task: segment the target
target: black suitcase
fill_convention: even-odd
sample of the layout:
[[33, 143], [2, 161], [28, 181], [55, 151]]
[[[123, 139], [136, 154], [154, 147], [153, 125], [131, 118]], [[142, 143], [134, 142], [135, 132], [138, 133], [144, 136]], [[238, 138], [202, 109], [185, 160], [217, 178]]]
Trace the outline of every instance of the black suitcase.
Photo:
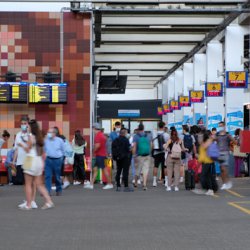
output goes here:
[[14, 185], [23, 185], [24, 183], [24, 177], [23, 170], [21, 166], [22, 165], [18, 165], [17, 167], [16, 165], [16, 176], [14, 176], [12, 177], [12, 181]]
[[186, 190], [191, 190], [195, 188], [195, 174], [194, 170], [185, 170], [185, 186]]

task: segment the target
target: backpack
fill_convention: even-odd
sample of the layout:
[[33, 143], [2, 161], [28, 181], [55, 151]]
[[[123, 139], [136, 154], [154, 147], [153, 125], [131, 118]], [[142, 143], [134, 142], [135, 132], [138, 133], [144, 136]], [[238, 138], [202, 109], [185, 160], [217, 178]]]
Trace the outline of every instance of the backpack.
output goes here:
[[193, 140], [191, 135], [184, 135], [184, 141], [183, 139], [184, 143], [184, 147], [187, 148], [189, 153], [193, 151]]
[[170, 155], [172, 159], [181, 159], [181, 155], [182, 149], [179, 142], [175, 142], [175, 144], [174, 142], [171, 150], [171, 155]]
[[208, 158], [209, 156], [212, 160], [216, 160], [218, 159], [220, 155], [219, 150], [217, 143], [211, 143], [209, 147], [207, 148], [207, 152]]
[[157, 151], [162, 152], [164, 151], [164, 147], [163, 146], [165, 143], [164, 134], [158, 134], [156, 138], [153, 140], [156, 140], [157, 138], [158, 144], [158, 149], [154, 149]]
[[144, 136], [139, 135], [138, 146], [137, 145], [138, 151], [138, 155], [141, 156], [148, 156], [150, 153], [150, 143], [147, 137], [147, 135], [142, 135]]
[[125, 158], [127, 155], [128, 157], [128, 153], [126, 149], [126, 144], [124, 140], [121, 140], [119, 137], [115, 139], [112, 143], [112, 158], [117, 161], [117, 160], [121, 160]]

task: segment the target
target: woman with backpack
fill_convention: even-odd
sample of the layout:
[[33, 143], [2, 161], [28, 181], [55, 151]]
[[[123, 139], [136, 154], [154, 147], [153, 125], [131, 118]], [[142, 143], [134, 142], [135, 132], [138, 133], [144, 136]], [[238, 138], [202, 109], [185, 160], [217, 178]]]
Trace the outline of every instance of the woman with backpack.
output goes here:
[[79, 182], [79, 180], [82, 180], [84, 184], [85, 176], [85, 169], [84, 162], [85, 152], [86, 142], [82, 135], [81, 134], [80, 130], [77, 130], [76, 129], [74, 138], [72, 142], [72, 145], [74, 153], [74, 157], [73, 174], [73, 183], [74, 185], [78, 185], [82, 182]]
[[[200, 145], [199, 150], [199, 156], [198, 161], [203, 164], [202, 165], [201, 181], [201, 185], [203, 189], [208, 190], [204, 193], [207, 195], [214, 195], [214, 191], [215, 193], [218, 189], [218, 186], [216, 180], [215, 164], [214, 163], [213, 155], [216, 155], [216, 153], [212, 151], [216, 150], [218, 151], [217, 154], [218, 154], [216, 157], [219, 156], [219, 149], [218, 148], [214, 142], [211, 131], [208, 130], [204, 132], [203, 137], [203, 141]], [[217, 147], [212, 147], [215, 146]]]
[[167, 167], [168, 181], [168, 185], [166, 189], [166, 191], [171, 191], [172, 181], [172, 177], [174, 171], [174, 184], [175, 188], [174, 189], [175, 191], [179, 191], [179, 184], [180, 176], [181, 156], [181, 152], [184, 152], [188, 150], [184, 148], [184, 146], [183, 142], [178, 136], [178, 134], [176, 130], [172, 130], [171, 133], [170, 139], [168, 141], [164, 146], [164, 147], [168, 152], [167, 162], [166, 163]]

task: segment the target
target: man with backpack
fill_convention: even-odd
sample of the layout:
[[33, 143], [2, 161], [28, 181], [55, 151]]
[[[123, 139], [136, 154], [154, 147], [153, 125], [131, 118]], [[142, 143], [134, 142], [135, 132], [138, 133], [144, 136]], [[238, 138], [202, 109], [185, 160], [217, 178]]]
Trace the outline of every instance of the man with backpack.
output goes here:
[[133, 186], [137, 187], [138, 182], [138, 178], [141, 172], [142, 172], [143, 176], [143, 188], [146, 192], [147, 188], [147, 181], [149, 169], [151, 161], [150, 152], [151, 154], [151, 144], [150, 139], [149, 139], [144, 131], [144, 126], [145, 125], [141, 124], [138, 127], [138, 133], [134, 136], [133, 141], [133, 155], [135, 155], [135, 167], [136, 171], [135, 180], [135, 185]]
[[121, 128], [119, 137], [114, 140], [112, 144], [112, 149], [113, 159], [116, 160], [117, 164], [117, 171], [116, 175], [117, 191], [121, 191], [121, 186], [120, 179], [121, 173], [123, 173], [124, 191], [125, 192], [129, 192], [133, 190], [129, 188], [128, 184], [128, 180], [130, 161], [130, 145], [129, 141], [126, 137], [127, 133], [127, 129], [122, 129]]
[[217, 130], [218, 131], [216, 135], [217, 144], [220, 152], [219, 161], [221, 169], [221, 176], [223, 184], [221, 188], [221, 190], [225, 190], [233, 188], [232, 187], [232, 183], [229, 179], [228, 173], [229, 159], [230, 144], [233, 140], [233, 139], [230, 134], [226, 132], [225, 123], [222, 121], [221, 121]]
[[153, 187], [156, 187], [157, 185], [157, 175], [159, 166], [161, 165], [162, 171], [162, 178], [163, 180], [165, 176], [165, 186], [167, 187], [168, 184], [167, 173], [165, 162], [165, 151], [163, 146], [169, 139], [170, 138], [168, 133], [164, 132], [164, 128], [165, 124], [162, 120], [158, 124], [158, 131], [155, 133], [153, 133], [153, 142], [152, 140], [153, 146], [153, 155], [154, 161], [153, 180]]

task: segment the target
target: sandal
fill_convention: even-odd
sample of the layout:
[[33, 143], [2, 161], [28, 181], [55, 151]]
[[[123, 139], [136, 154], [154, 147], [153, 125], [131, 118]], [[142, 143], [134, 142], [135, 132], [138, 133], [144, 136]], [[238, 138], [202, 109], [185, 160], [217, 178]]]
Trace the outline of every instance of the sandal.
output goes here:
[[42, 210], [51, 209], [49, 208], [54, 208], [55, 207], [54, 203], [46, 203], [41, 207]]

